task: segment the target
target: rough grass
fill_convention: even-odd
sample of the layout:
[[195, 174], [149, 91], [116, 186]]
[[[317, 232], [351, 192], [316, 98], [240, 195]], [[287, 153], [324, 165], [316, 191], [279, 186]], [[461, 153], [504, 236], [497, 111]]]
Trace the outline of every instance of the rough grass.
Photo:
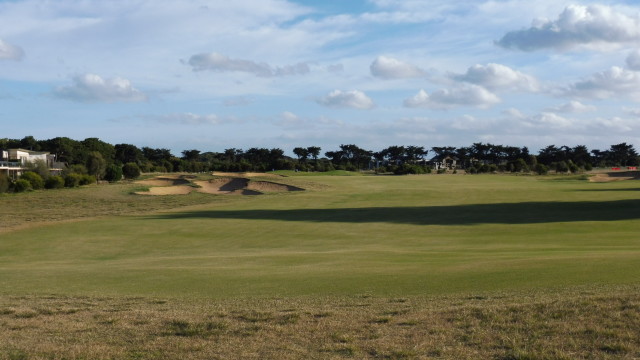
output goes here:
[[129, 297], [108, 298], [98, 297], [24, 296], [26, 297], [0, 297], [0, 359], [233, 359], [342, 359], [347, 358], [402, 359], [634, 359], [640, 355], [640, 300], [637, 287], [607, 287], [599, 289], [576, 289], [557, 292], [536, 292], [480, 294], [448, 297], [419, 297], [385, 298], [362, 295], [342, 297], [246, 299], [230, 299], [214, 301], [179, 301], [172, 299]]

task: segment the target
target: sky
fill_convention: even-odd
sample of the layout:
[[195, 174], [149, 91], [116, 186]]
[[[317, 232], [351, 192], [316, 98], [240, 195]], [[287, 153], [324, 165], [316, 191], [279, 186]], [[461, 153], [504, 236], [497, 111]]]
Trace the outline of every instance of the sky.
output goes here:
[[640, 146], [640, 5], [636, 1], [488, 0], [435, 1], [429, 0], [231, 0], [0, 0], [0, 138], [22, 138], [30, 135], [42, 140], [62, 136], [80, 140], [94, 136], [112, 144], [123, 143], [169, 149], [178, 156], [182, 150], [221, 151], [228, 148], [277, 147], [290, 154], [294, 147], [321, 146], [322, 152], [336, 150], [340, 144], [353, 144], [376, 152], [392, 145], [439, 146], [467, 146], [477, 142], [529, 147], [533, 152], [548, 145], [586, 145], [591, 149], [607, 149], [610, 145], [625, 142]]

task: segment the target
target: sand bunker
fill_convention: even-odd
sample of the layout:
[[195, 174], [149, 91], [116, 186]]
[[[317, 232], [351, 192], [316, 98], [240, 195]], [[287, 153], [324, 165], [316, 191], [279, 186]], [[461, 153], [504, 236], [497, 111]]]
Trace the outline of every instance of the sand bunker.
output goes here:
[[239, 177], [225, 177], [217, 178], [206, 181], [191, 180], [196, 177], [181, 176], [176, 178], [166, 177], [159, 177], [152, 179], [136, 182], [140, 184], [151, 186], [149, 191], [135, 193], [142, 195], [185, 195], [195, 191], [210, 194], [241, 195], [262, 195], [263, 193], [278, 192], [303, 191], [304, 189], [298, 187], [266, 181], [252, 181], [247, 178]]
[[152, 187], [147, 191], [140, 192], [136, 192], [136, 194], [143, 195], [184, 195], [188, 194], [194, 190], [196, 190], [192, 187], [187, 185], [181, 185], [177, 186], [170, 186]]
[[619, 172], [615, 172], [599, 173], [592, 176], [589, 179], [590, 182], [608, 182], [630, 180], [640, 180], [640, 171], [623, 171]]
[[284, 176], [270, 173], [243, 172], [236, 173], [230, 172], [212, 172], [212, 175], [216, 176], [229, 177], [243, 177], [247, 178], [256, 177], [267, 177], [280, 178]]
[[248, 179], [240, 178], [221, 178], [219, 179], [214, 179], [207, 181], [195, 181], [193, 182], [201, 187], [196, 190], [204, 193], [217, 194], [239, 194], [242, 190], [246, 188], [249, 181]]
[[299, 191], [303, 191], [304, 189], [293, 186], [282, 184], [270, 182], [262, 181], [251, 181], [248, 185], [247, 189], [263, 192], [280, 192]]
[[156, 178], [145, 180], [135, 182], [142, 185], [153, 186], [161, 186], [159, 187], [170, 186], [185, 185], [189, 184], [189, 180], [179, 177], [156, 177]]

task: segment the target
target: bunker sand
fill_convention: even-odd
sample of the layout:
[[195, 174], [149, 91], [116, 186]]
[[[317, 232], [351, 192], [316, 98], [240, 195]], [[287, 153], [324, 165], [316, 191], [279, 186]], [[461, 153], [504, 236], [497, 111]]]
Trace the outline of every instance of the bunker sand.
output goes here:
[[194, 191], [209, 194], [240, 195], [262, 195], [263, 193], [278, 192], [305, 191], [303, 188], [267, 181], [254, 181], [244, 177], [224, 177], [207, 180], [193, 180], [188, 177], [182, 176], [180, 177], [159, 177], [147, 180], [136, 182], [142, 185], [146, 185], [151, 186], [149, 191], [140, 191], [135, 193], [141, 195], [186, 195]]
[[629, 180], [640, 180], [640, 171], [624, 171], [622, 172], [613, 172], [599, 173], [589, 178], [589, 182], [609, 182]]

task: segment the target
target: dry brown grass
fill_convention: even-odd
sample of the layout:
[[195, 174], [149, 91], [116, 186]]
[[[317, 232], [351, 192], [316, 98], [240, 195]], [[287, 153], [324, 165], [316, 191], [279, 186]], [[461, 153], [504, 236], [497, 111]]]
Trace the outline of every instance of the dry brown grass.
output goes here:
[[219, 301], [136, 298], [59, 297], [0, 297], [0, 359], [298, 359], [302, 358], [323, 359], [359, 358], [390, 359], [631, 359], [640, 357], [640, 298], [637, 287], [556, 291], [547, 294], [533, 293], [476, 296], [385, 298], [363, 296], [347, 297], [225, 300]]

